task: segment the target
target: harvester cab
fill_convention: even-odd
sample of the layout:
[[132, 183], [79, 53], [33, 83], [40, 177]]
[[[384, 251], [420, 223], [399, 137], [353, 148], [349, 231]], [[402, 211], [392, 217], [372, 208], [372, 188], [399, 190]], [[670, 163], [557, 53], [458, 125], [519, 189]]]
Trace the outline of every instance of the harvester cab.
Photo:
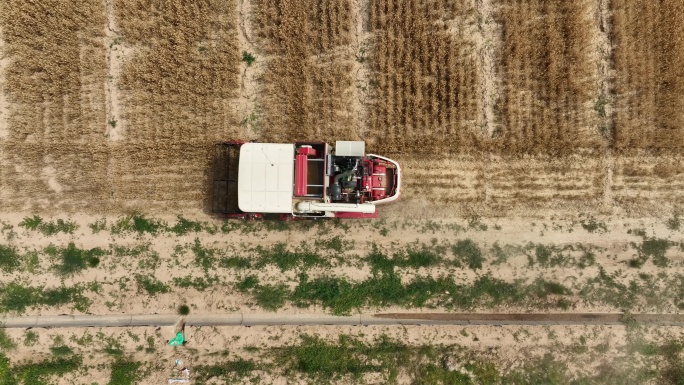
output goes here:
[[228, 217], [247, 218], [259, 218], [269, 214], [279, 214], [283, 219], [300, 218], [377, 218], [377, 205], [388, 203], [398, 199], [400, 192], [401, 169], [397, 162], [382, 156], [365, 153], [365, 143], [361, 141], [337, 141], [334, 147], [322, 142], [302, 142], [290, 144], [230, 142], [219, 143], [215, 146], [212, 211]]

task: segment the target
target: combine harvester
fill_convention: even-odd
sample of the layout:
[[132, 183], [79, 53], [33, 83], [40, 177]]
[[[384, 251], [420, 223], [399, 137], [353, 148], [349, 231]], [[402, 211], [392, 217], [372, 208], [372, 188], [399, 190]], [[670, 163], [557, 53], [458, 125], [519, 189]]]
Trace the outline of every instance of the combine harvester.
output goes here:
[[273, 214], [284, 220], [327, 218], [374, 218], [378, 216], [376, 206], [397, 200], [400, 193], [400, 168], [396, 161], [381, 156], [365, 153], [365, 143], [361, 141], [337, 141], [334, 148], [326, 143], [302, 142], [291, 144], [236, 142], [224, 142], [216, 145], [214, 157], [212, 211], [228, 218], [257, 219]]

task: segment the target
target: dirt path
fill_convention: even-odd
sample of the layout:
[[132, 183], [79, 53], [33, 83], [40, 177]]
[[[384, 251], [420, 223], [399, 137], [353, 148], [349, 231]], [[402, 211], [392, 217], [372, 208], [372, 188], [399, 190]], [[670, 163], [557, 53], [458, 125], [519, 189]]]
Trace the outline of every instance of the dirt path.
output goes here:
[[356, 125], [354, 132], [361, 140], [365, 140], [369, 133], [369, 125], [367, 120], [369, 112], [368, 111], [371, 96], [370, 71], [370, 65], [368, 61], [369, 51], [371, 43], [372, 34], [368, 31], [370, 2], [367, 0], [351, 0], [352, 30], [352, 40], [349, 48], [350, 56], [356, 57], [352, 71], [354, 78], [354, 82], [352, 92], [353, 111], [356, 116], [354, 120]]
[[489, 137], [494, 136], [500, 123], [496, 116], [495, 111], [499, 102], [500, 94], [501, 80], [496, 69], [496, 53], [500, 51], [502, 47], [501, 34], [501, 27], [495, 20], [494, 15], [495, 9], [493, 0], [477, 0], [476, 4], [477, 8], [478, 28], [473, 37], [475, 41], [479, 64], [479, 80], [480, 78], [479, 90], [481, 101], [481, 123], [485, 134]]
[[[9, 104], [6, 98], [5, 87], [5, 71], [9, 62], [9, 58], [6, 49], [3, 37], [2, 27], [0, 25], [0, 140], [1, 140], [9, 136], [8, 124], [9, 110]], [[0, 12], [2, 12], [2, 8], [0, 8]], [[4, 7], [1, 4], [0, 7]]]
[[95, 315], [0, 317], [0, 328], [36, 328], [116, 327], [170, 326], [183, 323], [187, 326], [280, 326], [284, 325], [297, 326], [322, 326], [326, 325], [347, 326], [392, 325], [396, 326], [411, 325], [425, 326], [438, 325], [479, 325], [484, 326], [507, 325], [519, 326], [523, 325], [536, 326], [563, 325], [568, 326], [611, 325], [624, 325], [629, 322], [652, 326], [684, 326], [684, 314], [616, 314], [596, 313], [536, 314], [532, 313], [520, 314], [501, 314], [483, 313], [479, 314], [433, 313], [389, 313], [361, 314], [350, 316], [334, 316], [315, 314], [236, 313], [232, 314], [193, 315], [185, 317], [158, 314], [152, 315]]
[[109, 140], [115, 141], [119, 141], [123, 140], [126, 127], [126, 123], [122, 108], [122, 96], [119, 90], [124, 63], [126, 59], [130, 57], [131, 49], [125, 46], [120, 36], [120, 33], [115, 16], [114, 5], [114, 0], [105, 0], [107, 23], [105, 30], [105, 40], [104, 42], [107, 46], [107, 56], [108, 76], [106, 82], [106, 104], [107, 128], [106, 133]]

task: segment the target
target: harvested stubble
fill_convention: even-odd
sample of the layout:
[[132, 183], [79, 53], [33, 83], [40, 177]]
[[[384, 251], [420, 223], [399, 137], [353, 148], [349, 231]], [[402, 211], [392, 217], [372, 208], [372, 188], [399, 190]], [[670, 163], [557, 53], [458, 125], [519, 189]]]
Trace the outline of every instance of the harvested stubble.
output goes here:
[[680, 156], [645, 156], [621, 156], [616, 159], [614, 180], [612, 187], [615, 201], [623, 205], [630, 205], [641, 206], [648, 215], [660, 214], [665, 215], [671, 215], [671, 208], [668, 204], [679, 205], [684, 204], [684, 159]]
[[498, 58], [498, 64], [503, 80], [502, 96], [499, 106], [501, 112], [502, 128], [494, 142], [498, 150], [504, 153], [527, 153], [556, 154], [571, 153], [578, 148], [599, 148], [604, 144], [598, 130], [598, 114], [592, 108], [594, 84], [597, 74], [591, 61], [590, 51], [593, 47], [591, 39], [592, 24], [589, 1], [544, 0], [499, 0], [496, 21], [503, 26], [503, 47]]
[[577, 203], [590, 204], [599, 202], [604, 192], [605, 184], [605, 165], [600, 157], [577, 155], [558, 157], [547, 155], [540, 155], [533, 158], [512, 159], [511, 157], [497, 157], [489, 160], [486, 164], [485, 168], [489, 201], [490, 206], [504, 212], [511, 209], [525, 207], [529, 209], [539, 209], [553, 207], [561, 208], [568, 210]]
[[107, 178], [110, 150], [104, 141], [98, 140], [90, 143], [70, 142], [50, 142], [46, 143], [11, 141], [3, 146], [9, 165], [3, 168], [3, 185], [7, 199], [0, 202], [0, 207], [4, 210], [41, 210], [47, 208], [62, 211], [76, 211], [80, 210], [95, 211], [106, 208], [109, 182]]
[[328, 141], [358, 139], [355, 127], [357, 123], [352, 108], [353, 82], [352, 71], [354, 55], [349, 49], [351, 41], [351, 0], [255, 0], [252, 23], [260, 43], [261, 53], [268, 55], [261, 77], [261, 105], [264, 110], [264, 131], [260, 133], [263, 139], [272, 141], [313, 140], [324, 140]]
[[208, 207], [209, 202], [203, 201], [209, 197], [210, 157], [213, 148], [205, 139], [193, 141], [187, 140], [172, 141], [154, 140], [114, 144], [110, 146], [111, 165], [109, 169], [110, 187], [109, 193], [111, 211], [143, 210], [148, 211], [154, 208], [175, 211], [186, 209], [196, 209], [200, 207]]
[[647, 148], [675, 152], [681, 151], [684, 144], [684, 23], [684, 3], [680, 1], [660, 1], [612, 0], [613, 12], [614, 56], [616, 72], [616, 105], [615, 146], [622, 151], [628, 151], [635, 148]]
[[370, 137], [366, 138], [373, 144], [374, 151], [389, 153], [398, 152], [411, 153], [429, 148], [444, 151], [466, 152], [479, 141], [476, 121], [479, 107], [476, 93], [477, 75], [476, 60], [472, 43], [464, 35], [464, 29], [457, 25], [458, 20], [472, 20], [475, 14], [473, 9], [460, 2], [444, 0], [427, 2], [416, 0], [385, 0], [371, 2], [370, 26], [375, 35], [370, 60], [372, 93], [374, 97], [369, 112]]
[[407, 199], [422, 200], [438, 203], [444, 207], [454, 206], [460, 204], [483, 203], [485, 194], [484, 187], [484, 165], [488, 159], [481, 156], [463, 156], [446, 158], [440, 155], [428, 155], [419, 157], [411, 156], [403, 156], [395, 158], [402, 165], [402, 196]]

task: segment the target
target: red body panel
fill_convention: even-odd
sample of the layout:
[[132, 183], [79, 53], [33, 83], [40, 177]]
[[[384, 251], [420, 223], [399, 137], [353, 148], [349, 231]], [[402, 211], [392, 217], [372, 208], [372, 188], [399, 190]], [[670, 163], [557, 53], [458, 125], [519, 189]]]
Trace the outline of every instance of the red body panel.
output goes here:
[[363, 191], [369, 191], [372, 187], [371, 177], [369, 176], [363, 176], [362, 179], [362, 185], [361, 187]]
[[303, 146], [298, 149], [298, 154], [303, 155], [314, 157], [318, 156], [317, 155], [317, 151], [313, 148], [308, 146]]
[[307, 155], [303, 154], [298, 154], [295, 158], [295, 196], [305, 196], [307, 193], [307, 174], [308, 170], [307, 163]]
[[372, 194], [373, 200], [378, 200], [383, 199], [387, 196], [386, 195], [384, 187], [383, 189], [377, 188], [379, 189], [374, 189], [372, 190]]
[[343, 212], [336, 212], [335, 214], [335, 218], [358, 218], [356, 219], [363, 218], [378, 218], [377, 208], [375, 212], [376, 213], [371, 213], [369, 214], [365, 213]]

